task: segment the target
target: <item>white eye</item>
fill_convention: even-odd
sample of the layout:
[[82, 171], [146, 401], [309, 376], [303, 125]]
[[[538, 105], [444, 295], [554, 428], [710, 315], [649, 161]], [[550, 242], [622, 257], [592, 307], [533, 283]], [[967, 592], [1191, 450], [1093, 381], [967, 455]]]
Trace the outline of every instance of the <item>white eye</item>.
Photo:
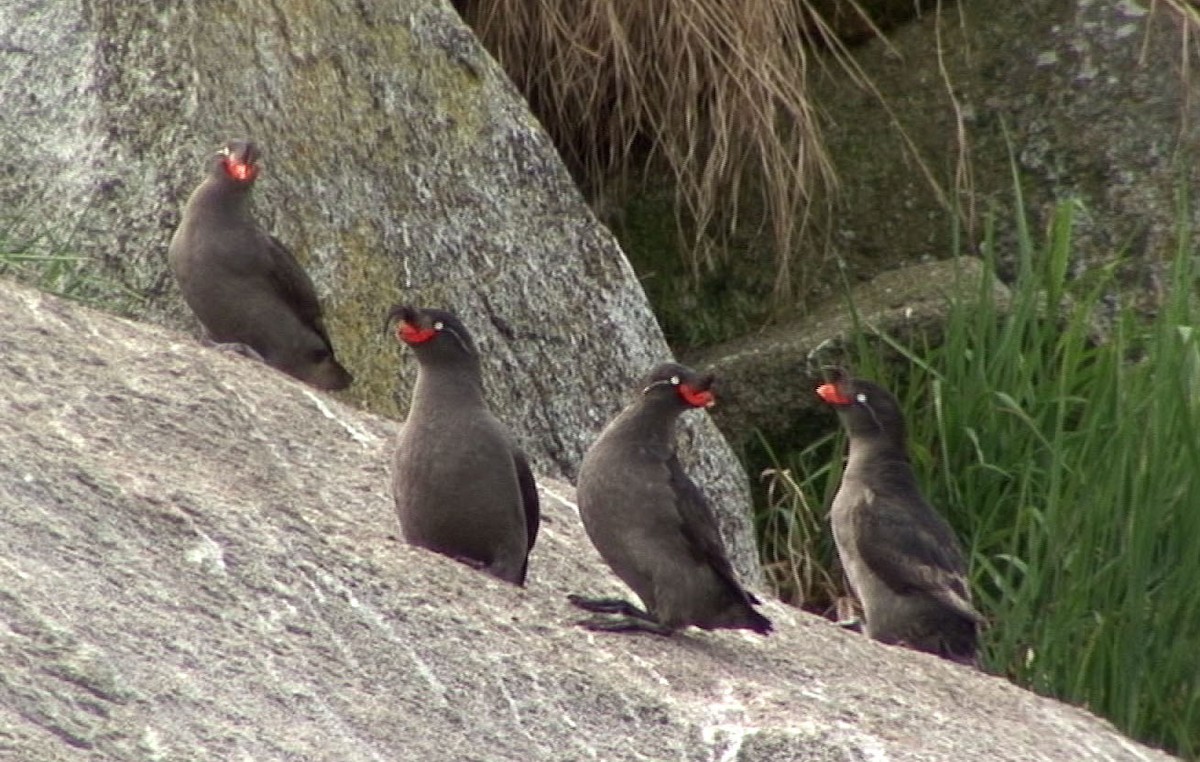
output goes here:
[[443, 330], [444, 326], [443, 322], [439, 321], [433, 323], [433, 328], [438, 331]]
[[867, 395], [864, 393], [858, 393], [855, 398], [858, 403], [863, 404], [867, 403]]
[[230, 148], [226, 146], [221, 149], [218, 153], [224, 156], [230, 156], [231, 154]]
[[679, 385], [679, 384], [681, 380], [679, 376], [672, 376], [670, 379], [670, 383], [673, 385]]

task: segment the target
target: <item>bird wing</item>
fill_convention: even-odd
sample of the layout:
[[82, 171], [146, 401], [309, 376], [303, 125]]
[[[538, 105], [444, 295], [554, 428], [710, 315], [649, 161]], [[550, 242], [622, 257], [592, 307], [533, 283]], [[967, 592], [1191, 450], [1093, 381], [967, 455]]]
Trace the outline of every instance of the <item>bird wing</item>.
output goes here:
[[514, 448], [513, 455], [524, 511], [527, 533], [527, 553], [532, 550], [537, 536], [540, 524], [540, 507], [537, 486], [526, 456], [521, 450]]
[[952, 531], [925, 501], [918, 497], [918, 504], [876, 494], [864, 498], [875, 503], [870, 510], [854, 510], [855, 534], [859, 554], [868, 567], [895, 592], [902, 595], [921, 593], [931, 596], [967, 618], [980, 622], [984, 619], [972, 606], [967, 588], [965, 564]]
[[322, 320], [322, 310], [311, 279], [288, 247], [273, 235], [265, 234], [271, 265], [271, 276], [274, 286], [288, 304], [294, 305], [301, 320], [315, 330], [332, 350], [332, 344]]
[[708, 563], [715, 572], [749, 603], [758, 604], [757, 598], [743, 588], [734, 573], [723, 544], [716, 519], [706, 498], [697, 485], [688, 477], [674, 452], [664, 452], [666, 466], [669, 472], [671, 489], [675, 499], [675, 505], [681, 524], [681, 531], [698, 559]]

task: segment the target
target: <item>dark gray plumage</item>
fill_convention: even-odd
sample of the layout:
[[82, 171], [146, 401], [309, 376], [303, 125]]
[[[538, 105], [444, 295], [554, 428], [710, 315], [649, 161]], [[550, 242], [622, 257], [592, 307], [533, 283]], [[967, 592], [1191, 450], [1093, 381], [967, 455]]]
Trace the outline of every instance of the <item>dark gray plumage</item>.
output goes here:
[[569, 596], [574, 605], [598, 613], [623, 615], [617, 618], [593, 618], [582, 623], [595, 630], [643, 630], [666, 635], [691, 624], [705, 629], [742, 628], [765, 634], [771, 630], [771, 622], [752, 607], [760, 601], [738, 583], [727, 557], [714, 516], [702, 492], [684, 472], [674, 450], [676, 422], [683, 411], [713, 405], [712, 376], [701, 376], [682, 365], [668, 363], [653, 369], [639, 398], [609, 423], [585, 455], [578, 476], [577, 501], [587, 534], [608, 565], [643, 600], [644, 611], [625, 601]]
[[966, 565], [953, 530], [922, 496], [907, 455], [905, 421], [896, 399], [880, 386], [864, 380], [844, 379], [821, 385], [816, 393], [835, 409], [849, 436], [849, 458], [832, 506], [831, 519], [835, 542], [850, 585], [862, 604], [865, 634], [882, 642], [903, 645], [967, 664], [976, 662], [978, 627], [984, 621], [972, 605], [966, 575]]
[[536, 539], [540, 517], [536, 485], [524, 453], [516, 446], [504, 425], [490, 412], [484, 397], [479, 354], [468, 331], [451, 312], [397, 305], [388, 313], [388, 324], [397, 319], [396, 338], [412, 348], [420, 366], [408, 416], [398, 435], [392, 478], [393, 494], [404, 536], [407, 542], [447, 555], [517, 585], [524, 584], [530, 552]]
[[256, 145], [250, 141], [231, 141], [211, 159], [208, 176], [190, 196], [168, 250], [168, 261], [185, 299], [214, 343], [246, 346], [268, 364], [319, 389], [338, 390], [348, 387], [353, 378], [337, 361], [322, 318], [322, 311], [311, 280], [290, 251], [277, 239], [263, 230], [250, 215], [250, 194], [258, 172]]

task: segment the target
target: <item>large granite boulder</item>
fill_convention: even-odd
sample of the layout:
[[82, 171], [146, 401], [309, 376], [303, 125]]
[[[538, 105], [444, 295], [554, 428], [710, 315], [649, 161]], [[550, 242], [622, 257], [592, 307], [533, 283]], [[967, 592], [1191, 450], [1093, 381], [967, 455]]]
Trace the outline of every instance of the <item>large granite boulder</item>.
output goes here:
[[399, 541], [385, 477], [392, 423], [340, 403], [248, 360], [200, 348], [184, 335], [102, 314], [0, 281], [0, 540], [0, 759], [46, 762], [219, 760], [365, 762], [384, 760], [607, 760], [759, 761], [872, 759], [907, 760], [1164, 760], [1169, 757], [1128, 740], [1091, 715], [935, 658], [875, 643], [776, 602], [764, 607], [777, 626], [772, 636], [688, 631], [673, 638], [591, 633], [576, 627], [566, 592], [621, 593], [621, 588], [586, 541], [567, 484], [541, 479], [546, 521], [532, 557], [529, 587], [521, 590]]
[[[488, 395], [543, 473], [570, 478], [597, 431], [623, 405], [632, 386], [645, 371], [670, 355], [636, 278], [611, 235], [594, 220], [542, 130], [508, 81], [447, 3], [422, 1], [295, 3], [250, 0], [218, 9], [192, 3], [134, 3], [117, 0], [16, 0], [0, 4], [0, 95], [6, 110], [0, 129], [0, 198], [6, 237], [39, 246], [52, 242], [91, 257], [92, 291], [142, 318], [181, 328], [193, 323], [166, 269], [165, 252], [184, 200], [201, 178], [206, 157], [229, 136], [253, 136], [265, 149], [265, 170], [255, 191], [258, 215], [307, 265], [322, 295], [339, 355], [358, 380], [346, 398], [378, 413], [401, 415], [415, 377], [415, 361], [382, 334], [382, 314], [396, 301], [454, 309], [473, 331], [484, 353]], [[682, 452], [707, 482], [739, 569], [753, 578], [759, 573], [748, 515], [748, 485], [734, 455], [707, 418], [689, 422]]]

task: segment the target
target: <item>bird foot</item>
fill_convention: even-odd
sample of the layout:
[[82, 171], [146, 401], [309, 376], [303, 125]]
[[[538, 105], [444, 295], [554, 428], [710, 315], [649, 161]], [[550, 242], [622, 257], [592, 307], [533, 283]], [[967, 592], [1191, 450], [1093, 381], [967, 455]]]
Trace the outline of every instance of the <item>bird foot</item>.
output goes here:
[[568, 601], [577, 607], [590, 612], [615, 616], [599, 616], [577, 621], [578, 625], [593, 631], [604, 632], [628, 632], [641, 631], [663, 636], [670, 636], [675, 629], [662, 624], [651, 614], [626, 600], [615, 598], [589, 598], [574, 594], [568, 594]]
[[598, 616], [576, 621], [577, 625], [589, 630], [599, 632], [644, 632], [665, 637], [673, 635], [674, 629], [651, 620], [633, 616], [612, 617]]
[[450, 557], [454, 560], [473, 569], [483, 571], [487, 570], [488, 564], [477, 559], [461, 555], [451, 555]]
[[973, 651], [965, 653], [956, 653], [943, 643], [932, 647], [928, 646], [922, 647], [902, 639], [891, 641], [884, 641], [891, 645], [914, 651], [935, 655], [947, 661], [972, 668], [978, 670], [982, 670], [977, 654]]
[[589, 598], [575, 594], [569, 594], [567, 597], [568, 601], [577, 607], [594, 613], [615, 614], [657, 623], [657, 621], [651, 614], [623, 599], [613, 598]]
[[836, 625], [842, 628], [858, 632], [862, 631], [862, 618], [859, 607], [853, 597], [847, 596], [841, 596], [834, 601], [833, 620]]
[[265, 358], [258, 352], [250, 346], [246, 344], [238, 342], [219, 343], [207, 338], [204, 340], [207, 345], [220, 351], [241, 355], [250, 359], [265, 363]]

